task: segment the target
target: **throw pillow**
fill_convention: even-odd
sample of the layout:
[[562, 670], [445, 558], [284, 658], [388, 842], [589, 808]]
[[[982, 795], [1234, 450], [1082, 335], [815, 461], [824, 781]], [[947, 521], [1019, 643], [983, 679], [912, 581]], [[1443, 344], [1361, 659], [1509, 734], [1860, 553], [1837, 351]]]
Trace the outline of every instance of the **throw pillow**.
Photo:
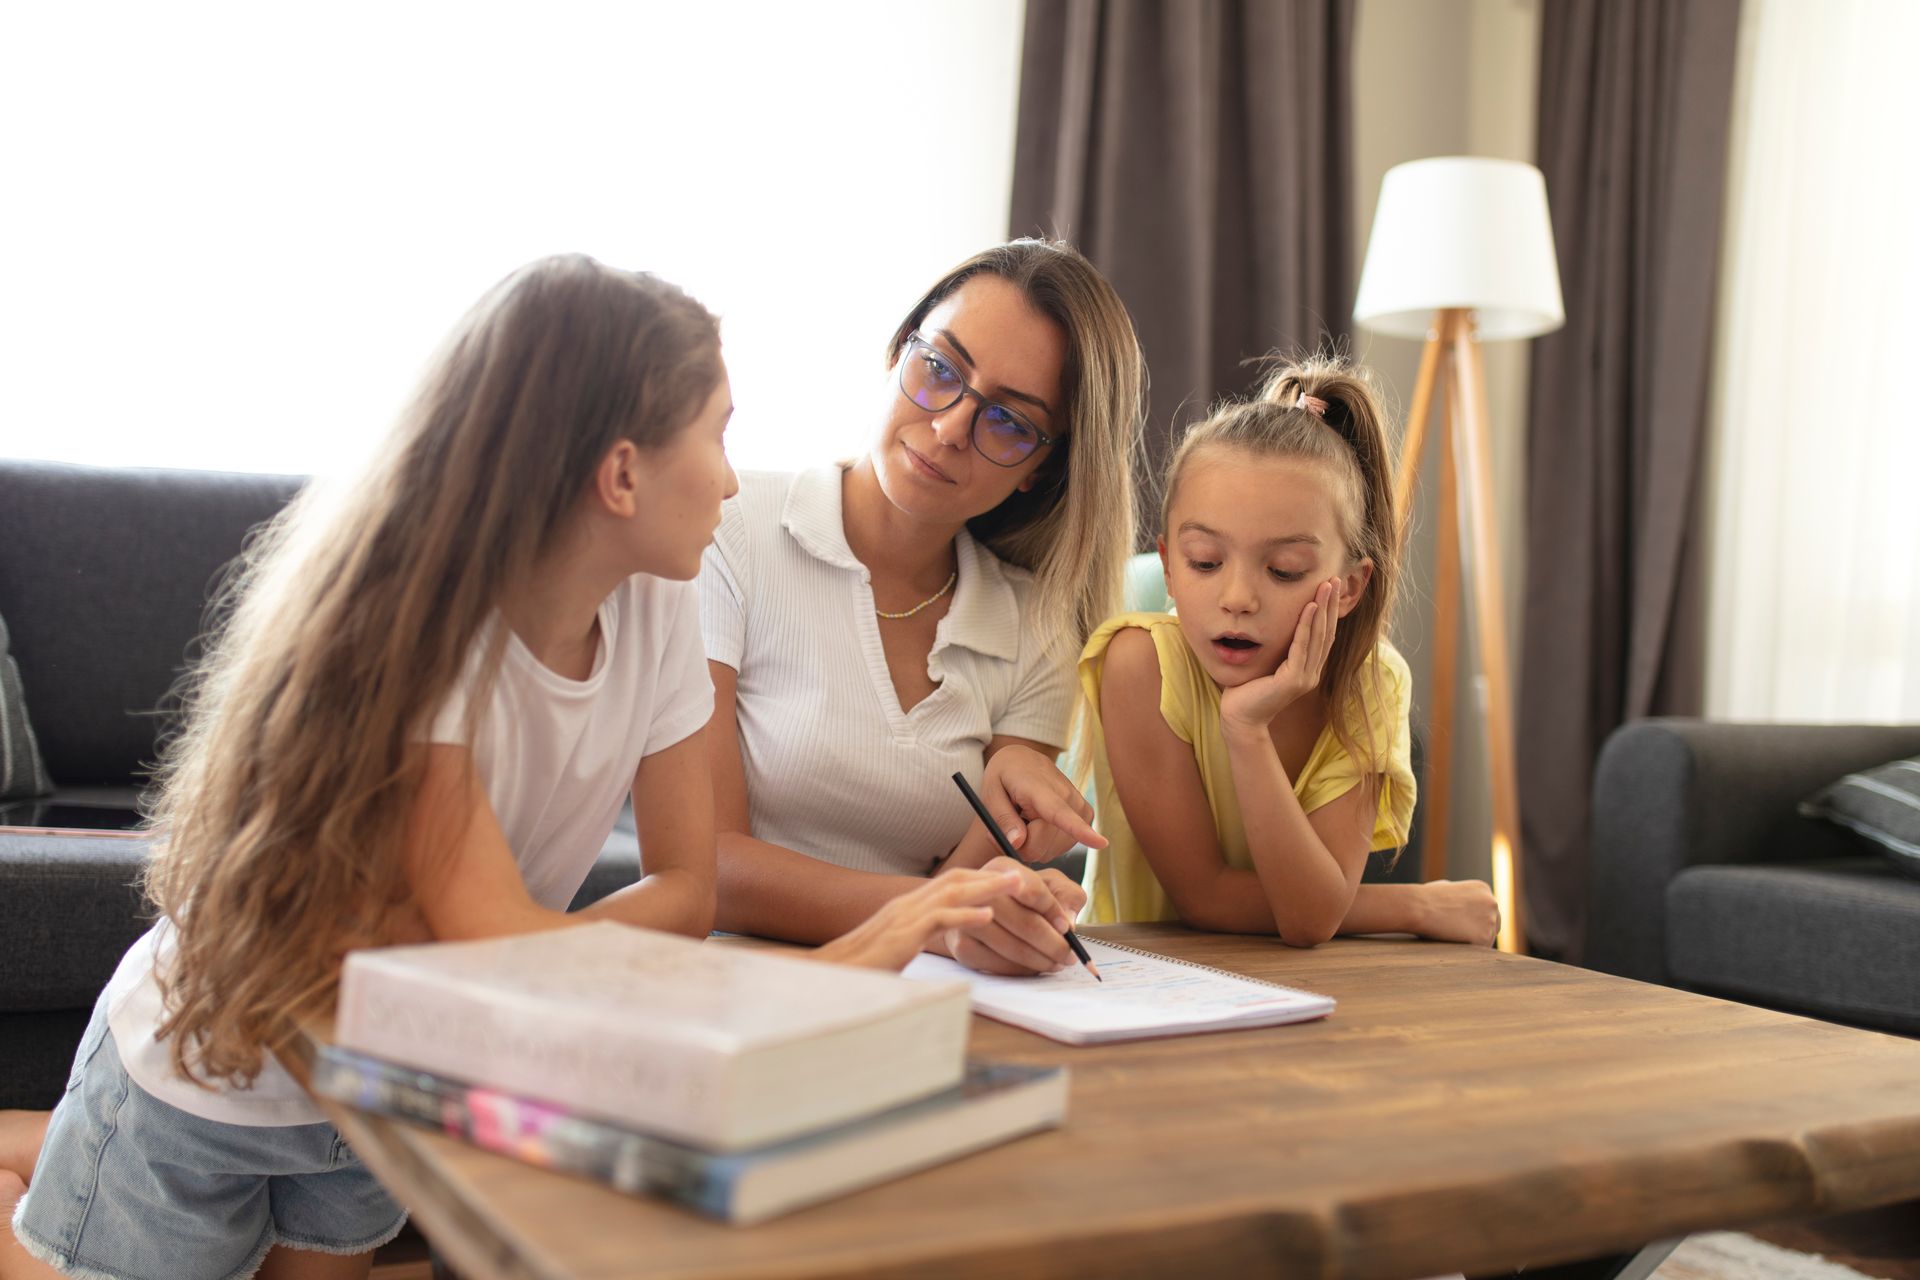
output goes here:
[[9, 636], [4, 620], [0, 617], [0, 801], [29, 798], [48, 794], [52, 791], [27, 714], [22, 684], [17, 664], [9, 654]]
[[1825, 818], [1848, 827], [1881, 847], [1896, 868], [1920, 879], [1920, 757], [1895, 761], [1844, 777], [1799, 806], [1804, 816]]

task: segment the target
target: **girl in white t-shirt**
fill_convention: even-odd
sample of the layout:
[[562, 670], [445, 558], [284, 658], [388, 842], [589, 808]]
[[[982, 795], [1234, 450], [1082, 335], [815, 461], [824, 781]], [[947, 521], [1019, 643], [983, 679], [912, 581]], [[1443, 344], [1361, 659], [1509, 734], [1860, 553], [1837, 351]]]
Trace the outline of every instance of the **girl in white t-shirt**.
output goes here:
[[[335, 494], [312, 487], [250, 547], [223, 606], [216, 640], [186, 689], [186, 727], [164, 750], [147, 887], [159, 923], [129, 951], [100, 999], [34, 1167], [0, 1174], [19, 1246], [0, 1261], [7, 1273], [101, 1277], [362, 1276], [404, 1217], [274, 1059], [299, 1022], [329, 1008], [346, 951], [403, 940], [473, 938], [560, 927], [586, 916], [704, 936], [715, 915], [714, 823], [705, 726], [713, 708], [691, 582], [735, 480], [722, 448], [731, 400], [714, 318], [666, 282], [569, 256], [533, 263], [490, 292], [453, 333], [386, 447], [364, 476]], [[1018, 876], [977, 871], [897, 901], [815, 954], [837, 961], [897, 967], [945, 929], [984, 927]], [[646, 862], [643, 879], [574, 916], [565, 913], [631, 791]], [[15, 1114], [0, 1145], [18, 1161], [39, 1122]]]

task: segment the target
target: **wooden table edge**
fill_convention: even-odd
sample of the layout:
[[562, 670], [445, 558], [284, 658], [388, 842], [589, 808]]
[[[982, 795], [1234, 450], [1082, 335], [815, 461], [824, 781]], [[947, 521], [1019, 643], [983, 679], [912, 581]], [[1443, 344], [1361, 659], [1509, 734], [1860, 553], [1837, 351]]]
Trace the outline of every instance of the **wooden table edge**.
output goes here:
[[[1395, 1203], [1430, 1197], [1441, 1202], [1465, 1189], [1505, 1211], [1517, 1211], [1527, 1198], [1520, 1187], [1538, 1174], [1499, 1174], [1471, 1184], [1410, 1188], [1355, 1202], [1284, 1206], [1262, 1203], [1257, 1194], [1130, 1219], [1122, 1229], [1092, 1222], [1080, 1230], [1001, 1234], [955, 1254], [950, 1245], [922, 1255], [909, 1243], [883, 1260], [834, 1258], [782, 1259], [700, 1270], [702, 1277], [808, 1278], [852, 1275], [975, 1274], [985, 1267], [1019, 1267], [1050, 1276], [1137, 1274], [1142, 1260], [1172, 1248], [1183, 1253], [1185, 1275], [1246, 1268], [1250, 1252], [1299, 1263], [1317, 1274], [1377, 1280], [1413, 1274], [1392, 1252], [1365, 1245], [1361, 1221]], [[1496, 1271], [1520, 1265], [1541, 1266], [1636, 1250], [1649, 1242], [1689, 1234], [1875, 1208], [1920, 1196], [1920, 1163], [1905, 1157], [1880, 1168], [1854, 1160], [1836, 1169], [1823, 1152], [1872, 1148], [1889, 1123], [1841, 1123], [1807, 1128], [1791, 1137], [1660, 1153], [1659, 1159], [1693, 1158], [1709, 1173], [1716, 1160], [1735, 1158], [1771, 1165], [1787, 1176], [1757, 1181], [1741, 1205], [1708, 1216], [1677, 1203], [1635, 1221], [1631, 1230], [1609, 1224], [1539, 1242], [1525, 1259], [1515, 1259], [1517, 1241], [1504, 1234], [1495, 1248], [1421, 1259], [1420, 1271]], [[499, 1220], [466, 1187], [431, 1176], [421, 1143], [456, 1141], [425, 1129], [319, 1097], [324, 1112], [383, 1184], [409, 1189], [407, 1207], [451, 1264], [477, 1279], [571, 1280], [571, 1274]], [[316, 1043], [329, 1039], [330, 1024], [305, 1028], [284, 1059], [304, 1087]], [[1920, 1113], [1892, 1124], [1920, 1132]], [[1575, 1183], [1584, 1166], [1564, 1167]]]
[[[433, 1247], [457, 1270], [471, 1277], [507, 1280], [572, 1280], [564, 1270], [538, 1269], [525, 1261], [538, 1258], [540, 1252], [531, 1242], [508, 1230], [456, 1186], [427, 1175], [426, 1161], [414, 1145], [429, 1131], [399, 1120], [370, 1113], [312, 1091], [312, 1066], [319, 1044], [330, 1040], [330, 1024], [322, 1022], [300, 1028], [279, 1058], [361, 1160], [429, 1238]], [[427, 1193], [430, 1186], [444, 1191], [442, 1197]], [[406, 1188], [409, 1193], [404, 1199], [395, 1188]], [[510, 1158], [486, 1153], [502, 1161]]]
[[[1071, 1278], [1157, 1273], [1169, 1255], [1180, 1255], [1185, 1276], [1243, 1274], [1256, 1257], [1272, 1266], [1290, 1258], [1314, 1274], [1380, 1280], [1416, 1274], [1390, 1257], [1369, 1259], [1348, 1228], [1350, 1220], [1370, 1207], [1364, 1203], [1284, 1209], [1249, 1199], [1221, 1203], [1205, 1214], [1142, 1215], [1119, 1229], [1090, 1223], [1082, 1230], [993, 1237], [957, 1254], [949, 1246], [905, 1247], [888, 1258], [788, 1259], [700, 1269], [704, 1280], [823, 1280], [835, 1277], [968, 1276], [986, 1273]], [[540, 1248], [507, 1228], [459, 1186], [429, 1177], [417, 1144], [426, 1139], [453, 1141], [404, 1122], [371, 1115], [323, 1098], [321, 1108], [383, 1185], [408, 1188], [405, 1206], [447, 1261], [471, 1280], [577, 1280], [560, 1265], [545, 1265]], [[1811, 1203], [1782, 1213], [1772, 1205], [1746, 1219], [1699, 1222], [1684, 1212], [1649, 1219], [1634, 1233], [1605, 1229], [1546, 1240], [1520, 1260], [1508, 1242], [1480, 1252], [1424, 1256], [1415, 1266], [1420, 1273], [1456, 1271], [1487, 1273], [1576, 1262], [1611, 1254], [1630, 1254], [1653, 1241], [1899, 1203], [1920, 1193], [1918, 1188], [1839, 1203]]]

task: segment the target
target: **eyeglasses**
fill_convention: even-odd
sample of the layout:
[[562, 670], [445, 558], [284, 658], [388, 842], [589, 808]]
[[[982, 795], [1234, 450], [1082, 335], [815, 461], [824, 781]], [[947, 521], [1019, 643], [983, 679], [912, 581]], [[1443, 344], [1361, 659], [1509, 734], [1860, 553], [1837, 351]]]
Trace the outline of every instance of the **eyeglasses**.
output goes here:
[[1027, 459], [1039, 447], [1057, 442], [1013, 409], [987, 399], [965, 382], [952, 361], [917, 332], [910, 332], [899, 363], [899, 385], [903, 395], [920, 408], [935, 413], [944, 412], [969, 394], [979, 402], [971, 421], [970, 434], [974, 449], [991, 462], [1002, 467], [1015, 467]]

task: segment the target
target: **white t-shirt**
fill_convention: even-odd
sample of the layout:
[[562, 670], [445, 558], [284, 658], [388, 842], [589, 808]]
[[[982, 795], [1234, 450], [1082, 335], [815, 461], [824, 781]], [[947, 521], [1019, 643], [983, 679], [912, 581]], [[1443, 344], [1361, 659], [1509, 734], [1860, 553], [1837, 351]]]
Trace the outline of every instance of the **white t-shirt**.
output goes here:
[[[687, 738], [710, 719], [714, 698], [702, 651], [694, 587], [639, 574], [618, 587], [599, 609], [600, 643], [588, 678], [570, 681], [540, 663], [517, 637], [509, 633], [496, 682], [469, 744], [463, 722], [470, 686], [489, 636], [476, 640], [468, 680], [436, 713], [425, 736], [430, 741], [469, 745], [479, 778], [533, 899], [547, 908], [564, 909], [584, 881], [613, 827], [642, 759]], [[169, 1044], [153, 1038], [162, 1011], [155, 966], [167, 963], [173, 949], [172, 926], [163, 920], [131, 947], [107, 987], [109, 1022], [127, 1072], [146, 1092], [196, 1116], [235, 1124], [290, 1125], [325, 1119], [283, 1068], [270, 1059], [251, 1088], [208, 1090], [175, 1074]]]
[[950, 778], [957, 771], [979, 784], [988, 740], [1003, 734], [1063, 746], [1076, 696], [1074, 653], [1062, 646], [1049, 653], [1029, 614], [1033, 586], [1029, 572], [1004, 563], [963, 530], [956, 537], [958, 576], [952, 604], [938, 627], [927, 670], [939, 688], [908, 711], [902, 711], [887, 668], [868, 572], [848, 548], [842, 520], [842, 467], [831, 466], [798, 474], [747, 473], [724, 513], [698, 582], [708, 658], [737, 670], [737, 716], [753, 836], [851, 869], [922, 876], [957, 844], [974, 816]]

